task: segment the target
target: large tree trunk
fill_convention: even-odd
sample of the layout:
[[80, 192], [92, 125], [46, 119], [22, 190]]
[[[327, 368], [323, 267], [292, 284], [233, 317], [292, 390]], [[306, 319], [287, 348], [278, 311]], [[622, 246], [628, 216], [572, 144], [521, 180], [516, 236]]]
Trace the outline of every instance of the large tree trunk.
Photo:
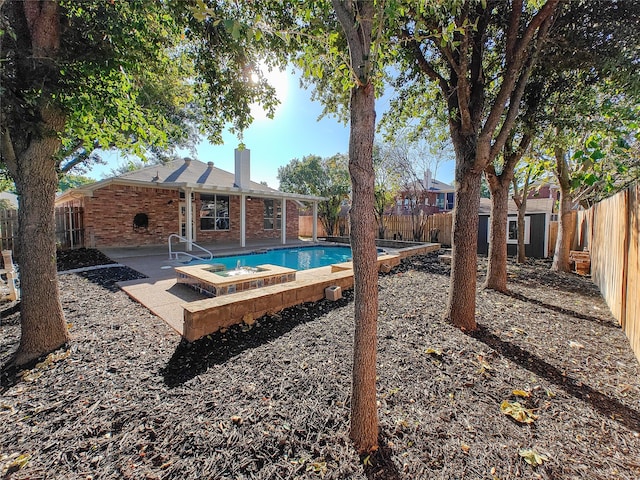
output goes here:
[[[20, 207], [18, 211], [19, 227], [18, 231], [20, 255], [21, 317], [22, 335], [14, 363], [20, 365], [25, 364], [42, 356], [60, 347], [69, 341], [68, 330], [59, 298], [56, 261], [56, 244], [54, 211], [55, 197], [58, 181], [54, 156], [60, 147], [60, 142], [56, 136], [46, 136], [39, 138], [35, 138], [24, 152], [16, 157], [17, 165], [16, 185], [20, 196]], [[46, 107], [42, 109], [45, 130], [56, 131], [64, 125], [64, 121], [60, 113]]]
[[378, 421], [376, 399], [376, 365], [377, 331], [378, 287], [375, 235], [375, 218], [373, 206], [374, 196], [374, 174], [372, 158], [372, 152], [375, 124], [375, 100], [373, 84], [369, 83], [365, 86], [353, 89], [351, 97], [351, 126], [349, 150], [349, 169], [352, 181], [351, 242], [353, 257], [355, 292], [355, 322], [350, 436], [359, 452], [369, 452], [377, 447], [378, 435]]
[[350, 436], [357, 451], [361, 453], [375, 451], [378, 446], [378, 420], [376, 398], [376, 366], [378, 290], [375, 207], [375, 178], [373, 166], [373, 148], [375, 125], [375, 90], [371, 80], [371, 51], [372, 31], [375, 9], [374, 3], [366, 0], [356, 1], [332, 0], [334, 9], [348, 41], [351, 68], [357, 84], [351, 90], [350, 111], [349, 169], [352, 186], [351, 228], [350, 235], [353, 259], [355, 299], [354, 303], [355, 319]]
[[[30, 117], [21, 125], [5, 124], [1, 133], [3, 159], [15, 183], [20, 198], [18, 235], [21, 297], [21, 339], [14, 361], [19, 366], [43, 356], [68, 342], [69, 336], [58, 294], [54, 206], [58, 180], [56, 157], [61, 145], [59, 135], [64, 131], [65, 121], [63, 113], [56, 107], [50, 91], [43, 87], [36, 102], [24, 113]], [[61, 31], [59, 5], [54, 1], [27, 0], [9, 5], [13, 8], [7, 11], [16, 34], [16, 42], [22, 49], [16, 57], [16, 77], [27, 83], [36, 78], [44, 85], [50, 84], [59, 75], [56, 61], [59, 53]]]
[[487, 173], [486, 177], [488, 182], [491, 195], [491, 214], [490, 221], [491, 225], [488, 258], [488, 268], [484, 288], [491, 289], [502, 292], [507, 292], [507, 227], [510, 178]]
[[447, 310], [445, 318], [464, 331], [471, 331], [476, 329], [475, 312], [477, 276], [477, 246], [481, 182], [482, 170], [476, 171], [469, 167], [470, 161], [457, 161], [455, 178], [456, 188], [456, 204], [453, 214], [452, 237], [452, 261], [450, 286]]

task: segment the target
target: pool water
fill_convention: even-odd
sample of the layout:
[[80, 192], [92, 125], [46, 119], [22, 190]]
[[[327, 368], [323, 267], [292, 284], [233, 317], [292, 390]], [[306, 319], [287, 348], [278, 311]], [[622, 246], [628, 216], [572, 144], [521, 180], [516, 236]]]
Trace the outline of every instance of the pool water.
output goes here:
[[321, 267], [343, 262], [351, 261], [352, 257], [351, 247], [331, 246], [315, 246], [313, 247], [301, 247], [269, 250], [265, 252], [222, 257], [215, 257], [205, 263], [214, 264], [223, 264], [227, 270], [235, 269], [239, 266], [244, 267], [255, 267], [259, 265], [268, 264], [276, 265], [297, 270], [303, 270]]

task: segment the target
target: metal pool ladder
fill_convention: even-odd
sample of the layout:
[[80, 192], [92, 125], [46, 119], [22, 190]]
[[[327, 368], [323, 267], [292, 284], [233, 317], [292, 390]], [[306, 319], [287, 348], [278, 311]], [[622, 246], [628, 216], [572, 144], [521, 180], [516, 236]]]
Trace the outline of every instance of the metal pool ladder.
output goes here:
[[[175, 238], [187, 243], [187, 239], [177, 234], [171, 234], [168, 238], [169, 259], [173, 259], [178, 260], [178, 255], [182, 254], [183, 255], [196, 259], [201, 260], [202, 257], [183, 251], [173, 251], [172, 246], [172, 239]], [[192, 241], [191, 243], [193, 247], [195, 247], [199, 249], [208, 255], [209, 260], [213, 258], [212, 252], [205, 248]]]

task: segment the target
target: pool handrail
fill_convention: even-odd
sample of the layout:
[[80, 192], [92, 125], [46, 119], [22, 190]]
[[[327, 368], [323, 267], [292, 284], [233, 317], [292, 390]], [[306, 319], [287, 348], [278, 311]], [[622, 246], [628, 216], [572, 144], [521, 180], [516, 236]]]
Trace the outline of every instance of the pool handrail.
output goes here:
[[[174, 233], [174, 234], [169, 235], [168, 239], [169, 257], [170, 260], [178, 260], [178, 255], [182, 254], [195, 259], [201, 260], [202, 257], [183, 251], [172, 251], [172, 238], [176, 238], [184, 242], [188, 241], [186, 238]], [[209, 255], [208, 261], [213, 258], [212, 252], [205, 248], [192, 241], [191, 245], [201, 250]]]

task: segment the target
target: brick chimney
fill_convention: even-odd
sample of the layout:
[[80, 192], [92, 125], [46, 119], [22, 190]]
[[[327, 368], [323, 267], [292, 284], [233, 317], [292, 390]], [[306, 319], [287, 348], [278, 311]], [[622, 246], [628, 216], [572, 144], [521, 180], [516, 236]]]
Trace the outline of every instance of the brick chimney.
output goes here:
[[250, 149], [235, 149], [235, 186], [242, 189], [248, 189], [250, 180]]
[[433, 185], [432, 182], [432, 173], [430, 169], [427, 169], [424, 174], [424, 185], [426, 190], [427, 190], [431, 189]]

